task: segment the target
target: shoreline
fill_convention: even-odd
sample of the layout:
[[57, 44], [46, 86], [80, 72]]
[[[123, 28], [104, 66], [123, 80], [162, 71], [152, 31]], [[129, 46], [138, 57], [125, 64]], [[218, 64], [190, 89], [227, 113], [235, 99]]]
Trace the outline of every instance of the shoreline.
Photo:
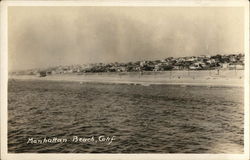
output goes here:
[[14, 75], [9, 76], [8, 80], [39, 80], [44, 81], [67, 82], [79, 82], [80, 84], [85, 83], [92, 83], [117, 84], [140, 85], [146, 86], [155, 85], [167, 85], [200, 86], [207, 86], [238, 87], [244, 87], [244, 78], [240, 77], [241, 78], [238, 78], [234, 76], [225, 77], [221, 76], [205, 76], [200, 77], [196, 76], [184, 77], [186, 76], [179, 77], [181, 76], [165, 77], [167, 76], [150, 75], [138, 77], [139, 76], [128, 76], [128, 75], [120, 77], [119, 75], [77, 75], [73, 74], [75, 75], [50, 75], [45, 77], [29, 76], [23, 76], [25, 75], [19, 76], [12, 76]]

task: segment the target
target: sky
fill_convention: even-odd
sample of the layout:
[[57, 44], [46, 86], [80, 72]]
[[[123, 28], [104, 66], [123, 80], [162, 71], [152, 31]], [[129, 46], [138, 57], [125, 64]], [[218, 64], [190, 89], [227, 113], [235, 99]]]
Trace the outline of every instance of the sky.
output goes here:
[[222, 54], [243, 53], [244, 47], [244, 12], [243, 8], [237, 7], [99, 7], [78, 6], [72, 7], [17, 7], [11, 6], [8, 11], [8, 46], [9, 70], [20, 70], [36, 68], [44, 68], [53, 66], [94, 63], [125, 62], [141, 60], [149, 60], [162, 59], [168, 57], [175, 57]]

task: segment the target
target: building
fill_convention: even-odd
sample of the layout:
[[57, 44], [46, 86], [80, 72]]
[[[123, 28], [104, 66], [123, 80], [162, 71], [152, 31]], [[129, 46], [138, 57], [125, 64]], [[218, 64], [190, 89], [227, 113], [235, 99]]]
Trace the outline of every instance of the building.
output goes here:
[[220, 63], [221, 69], [229, 69], [229, 63]]
[[40, 77], [46, 77], [47, 76], [46, 71], [41, 71], [39, 72], [38, 72], [37, 76]]

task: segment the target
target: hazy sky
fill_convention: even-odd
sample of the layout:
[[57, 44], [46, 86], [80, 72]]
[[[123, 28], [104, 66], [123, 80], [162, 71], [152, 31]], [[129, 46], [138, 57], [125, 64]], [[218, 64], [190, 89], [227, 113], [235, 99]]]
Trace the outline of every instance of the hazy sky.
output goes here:
[[8, 18], [9, 50], [8, 49], [9, 58], [9, 70], [26, 69], [61, 65], [80, 64], [98, 62], [122, 62], [151, 59], [160, 59], [171, 56], [177, 57], [182, 56], [202, 55], [207, 54], [213, 55], [218, 53], [227, 54], [238, 52], [243, 52], [244, 44], [244, 8], [200, 7], [117, 7], [9, 7]]

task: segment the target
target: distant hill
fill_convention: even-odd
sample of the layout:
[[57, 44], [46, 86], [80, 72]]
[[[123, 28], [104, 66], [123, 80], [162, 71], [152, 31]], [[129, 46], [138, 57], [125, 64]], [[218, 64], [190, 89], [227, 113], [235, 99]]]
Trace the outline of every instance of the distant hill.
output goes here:
[[244, 54], [238, 54], [222, 55], [218, 54], [213, 56], [203, 55], [199, 56], [181, 57], [176, 58], [168, 57], [164, 59], [158, 60], [149, 60], [132, 62], [122, 63], [115, 62], [113, 63], [95, 63], [87, 65], [85, 64], [81, 65], [61, 66], [57, 66], [48, 68], [24, 70], [24, 71], [11, 72], [10, 74], [23, 75], [34, 75], [44, 73], [47, 75], [56, 74], [62, 74], [73, 73], [78, 74], [85, 73], [108, 72], [133, 72], [154, 71], [158, 71], [181, 70], [203, 70], [226, 69], [244, 69]]

